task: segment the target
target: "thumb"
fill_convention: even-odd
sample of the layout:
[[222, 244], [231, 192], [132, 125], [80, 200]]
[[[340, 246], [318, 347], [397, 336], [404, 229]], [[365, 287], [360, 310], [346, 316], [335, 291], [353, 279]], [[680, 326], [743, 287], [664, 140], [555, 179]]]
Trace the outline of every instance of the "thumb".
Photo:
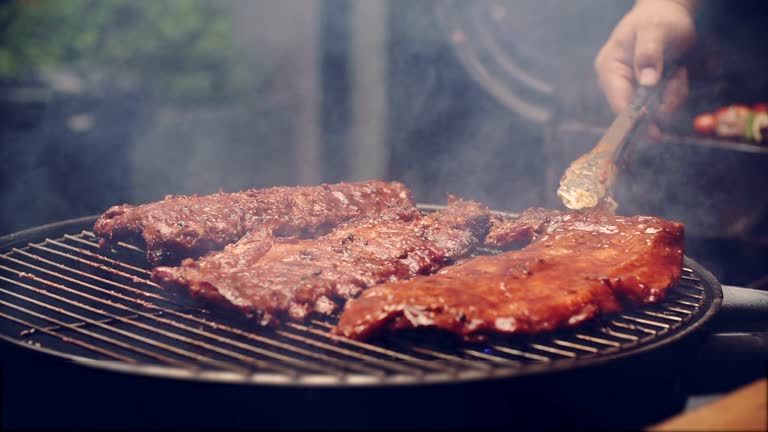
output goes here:
[[657, 84], [662, 74], [663, 70], [664, 48], [663, 37], [661, 33], [652, 29], [637, 32], [635, 43], [634, 60], [635, 77], [638, 83], [644, 86], [653, 86]]

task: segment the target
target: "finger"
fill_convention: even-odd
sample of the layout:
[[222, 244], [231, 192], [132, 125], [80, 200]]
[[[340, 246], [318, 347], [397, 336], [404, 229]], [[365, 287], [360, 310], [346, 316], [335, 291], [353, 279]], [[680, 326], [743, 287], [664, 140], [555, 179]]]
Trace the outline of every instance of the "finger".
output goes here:
[[669, 79], [663, 91], [661, 99], [661, 103], [657, 111], [657, 115], [665, 116], [674, 113], [682, 107], [686, 100], [689, 92], [688, 79], [688, 73], [686, 68], [678, 68]]
[[664, 38], [662, 33], [655, 28], [652, 27], [638, 31], [635, 41], [634, 60], [634, 70], [637, 81], [640, 85], [647, 86], [653, 86], [657, 84], [663, 72], [664, 52]]
[[603, 90], [605, 93], [612, 111], [617, 114], [625, 110], [631, 100], [634, 90], [632, 82], [630, 78], [623, 74], [617, 73], [606, 78], [603, 84]]
[[633, 82], [634, 80], [632, 67], [618, 59], [608, 51], [601, 53], [595, 61], [595, 68], [599, 83], [613, 112], [618, 113], [624, 110], [629, 103], [633, 93]]

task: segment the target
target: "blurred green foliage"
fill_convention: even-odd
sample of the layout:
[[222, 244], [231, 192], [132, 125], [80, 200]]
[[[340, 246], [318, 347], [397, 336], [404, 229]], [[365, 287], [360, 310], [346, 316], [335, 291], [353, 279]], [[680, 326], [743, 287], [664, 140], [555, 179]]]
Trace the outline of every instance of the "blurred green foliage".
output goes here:
[[253, 84], [254, 76], [247, 63], [236, 54], [234, 45], [232, 3], [228, 0], [1, 0], [0, 5], [0, 78], [11, 78], [63, 68], [85, 71], [94, 67], [109, 71], [137, 74], [158, 96], [180, 101], [195, 101], [215, 99], [240, 91]]

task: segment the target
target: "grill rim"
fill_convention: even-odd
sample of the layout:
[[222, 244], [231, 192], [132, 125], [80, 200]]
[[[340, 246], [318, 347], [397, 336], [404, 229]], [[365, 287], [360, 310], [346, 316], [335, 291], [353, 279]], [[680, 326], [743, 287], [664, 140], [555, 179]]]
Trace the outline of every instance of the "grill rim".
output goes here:
[[[629, 358], [678, 342], [700, 329], [716, 315], [722, 303], [723, 295], [720, 283], [711, 273], [693, 259], [685, 256], [683, 265], [691, 270], [694, 276], [700, 279], [704, 295], [698, 308], [685, 323], [671, 331], [651, 336], [631, 347], [620, 347], [616, 351], [572, 359], [564, 358], [545, 363], [527, 364], [520, 368], [504, 367], [500, 366], [489, 371], [466, 369], [458, 373], [432, 372], [419, 375], [396, 373], [383, 378], [358, 373], [340, 372], [341, 379], [329, 380], [332, 375], [307, 373], [298, 378], [274, 372], [255, 372], [248, 374], [215, 370], [194, 371], [176, 367], [148, 364], [131, 364], [109, 360], [99, 360], [59, 351], [55, 349], [32, 345], [23, 340], [0, 334], [0, 340], [23, 350], [28, 350], [82, 367], [98, 369], [128, 375], [136, 375], [173, 380], [228, 384], [308, 388], [379, 387], [383, 388], [434, 385], [445, 385], [511, 379], [583, 369]], [[61, 221], [24, 230], [0, 237], [0, 253], [7, 253], [10, 248], [61, 233], [70, 233], [84, 229], [89, 229], [99, 216], [95, 215]], [[419, 204], [419, 209], [429, 212], [445, 207], [441, 205]], [[503, 215], [514, 215], [508, 212], [494, 211]]]

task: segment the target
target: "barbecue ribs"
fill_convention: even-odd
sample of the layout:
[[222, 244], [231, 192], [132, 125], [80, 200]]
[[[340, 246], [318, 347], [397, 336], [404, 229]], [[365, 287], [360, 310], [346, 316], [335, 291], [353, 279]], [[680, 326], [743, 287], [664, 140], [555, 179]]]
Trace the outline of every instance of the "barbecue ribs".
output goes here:
[[486, 207], [473, 202], [452, 199], [447, 208], [424, 217], [410, 206], [387, 209], [375, 217], [362, 218], [342, 224], [328, 234], [314, 239], [279, 238], [273, 235], [272, 227], [264, 226], [219, 252], [214, 252], [196, 261], [186, 258], [179, 267], [156, 267], [151, 278], [162, 285], [186, 291], [194, 298], [219, 307], [234, 309], [264, 325], [277, 321], [286, 315], [294, 319], [302, 319], [313, 311], [328, 315], [364, 289], [382, 282], [406, 279], [418, 274], [429, 274], [472, 252], [487, 234], [490, 214]]
[[234, 242], [265, 223], [269, 223], [274, 234], [278, 236], [312, 237], [326, 233], [342, 222], [363, 216], [374, 215], [391, 207], [410, 207], [415, 210], [409, 190], [402, 184], [395, 182], [368, 181], [356, 183], [342, 183], [309, 187], [276, 187], [265, 189], [253, 189], [235, 193], [219, 193], [203, 196], [168, 196], [162, 201], [137, 206], [123, 205], [112, 207], [95, 223], [94, 232], [100, 239], [100, 245], [104, 248], [118, 241], [142, 241], [146, 246], [148, 260], [153, 264], [177, 262], [184, 257], [196, 257]]
[[503, 216], [496, 214], [492, 215], [490, 230], [484, 241], [485, 246], [496, 249], [508, 250], [509, 249], [518, 249], [528, 244], [550, 224], [554, 218], [560, 218], [568, 214], [565, 212], [555, 210], [536, 208], [532, 208], [516, 216]]
[[505, 224], [495, 220], [489, 243], [512, 239], [516, 242], [533, 237], [533, 242], [521, 250], [474, 258], [462, 264], [446, 268], [434, 275], [414, 278], [410, 280], [383, 284], [365, 291], [360, 297], [348, 303], [334, 332], [355, 339], [365, 339], [377, 333], [420, 327], [443, 329], [470, 340], [480, 339], [488, 334], [531, 334], [576, 325], [601, 313], [614, 313], [629, 305], [645, 304], [660, 300], [668, 288], [679, 282], [683, 258], [683, 225], [652, 217], [628, 217], [570, 214], [556, 211], [532, 210]]

